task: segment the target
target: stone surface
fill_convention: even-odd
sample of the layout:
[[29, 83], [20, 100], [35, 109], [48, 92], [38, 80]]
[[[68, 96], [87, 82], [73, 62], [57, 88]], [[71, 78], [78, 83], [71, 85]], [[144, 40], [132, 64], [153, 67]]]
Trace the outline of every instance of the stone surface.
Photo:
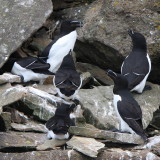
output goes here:
[[150, 150], [154, 147], [160, 144], [160, 136], [153, 136], [155, 137], [151, 137], [150, 136], [149, 141], [148, 143], [141, 146], [135, 147], [135, 149], [149, 149]]
[[47, 140], [42, 144], [37, 146], [36, 149], [40, 151], [41, 150], [47, 150], [56, 149], [56, 147], [59, 147], [64, 145], [68, 140], [62, 140], [54, 139], [50, 139], [52, 140]]
[[25, 96], [26, 92], [27, 91], [22, 88], [24, 87], [17, 85], [19, 86], [13, 87], [8, 83], [9, 84], [2, 85], [0, 88], [0, 96], [1, 94], [0, 103], [1, 101], [0, 106], [0, 112], [1, 114], [2, 107], [8, 105], [21, 99]]
[[23, 0], [11, 1], [7, 1], [1, 0], [0, 3], [1, 3], [0, 12], [1, 17], [0, 18], [1, 25], [0, 26], [0, 66], [2, 66], [12, 52], [14, 52], [22, 43], [25, 40], [36, 30], [44, 23], [47, 17], [51, 14], [52, 10], [52, 2], [49, 0], [37, 0], [33, 0], [27, 1]]
[[74, 135], [81, 136], [89, 137], [99, 139], [104, 139], [108, 142], [122, 143], [123, 145], [123, 143], [138, 144], [142, 144], [144, 143], [143, 139], [139, 136], [135, 134], [131, 134], [123, 133], [113, 132], [105, 130], [101, 130], [94, 128], [96, 129], [92, 128], [82, 127], [77, 127], [71, 126], [69, 130], [70, 133]]
[[[65, 102], [64, 100], [60, 98], [53, 95], [51, 95], [44, 91], [31, 87], [24, 87], [20, 85], [17, 85], [13, 87], [8, 83], [9, 84], [2, 85], [0, 89], [0, 94], [2, 95], [0, 99], [1, 103], [0, 104], [0, 114], [2, 111], [2, 107], [8, 105], [9, 105], [17, 101], [20, 101], [24, 103], [25, 105], [26, 106], [32, 110], [33, 110], [33, 115], [41, 120], [45, 120], [46, 121], [54, 115], [56, 108], [56, 103], [59, 102]], [[66, 103], [68, 103], [67, 101]]]
[[[81, 104], [84, 109], [84, 115], [86, 119], [86, 122], [88, 122], [94, 125], [98, 128], [102, 129], [106, 128], [107, 129], [115, 128], [115, 126], [118, 130], [119, 126], [119, 123], [112, 102], [113, 95], [112, 94], [113, 86], [101, 86], [91, 89], [81, 89], [78, 94], [79, 99]], [[144, 91], [143, 94], [134, 94], [134, 97], [138, 102], [141, 107], [143, 115], [143, 123], [145, 129], [148, 126], [151, 121], [153, 117], [153, 113], [159, 108], [160, 102], [160, 94], [159, 96], [160, 90], [160, 86], [149, 83], [150, 86], [151, 84], [152, 90]]]
[[97, 159], [98, 160], [109, 160], [107, 159], [112, 160], [122, 160], [120, 159], [127, 160], [160, 160], [160, 158], [156, 155], [149, 151], [146, 150], [142, 151], [144, 150], [134, 151], [125, 150], [118, 148], [114, 148], [112, 149], [108, 149], [101, 153], [99, 155]]
[[43, 143], [46, 139], [46, 134], [32, 133], [16, 132], [0, 132], [0, 150], [5, 149], [3, 148], [14, 147], [35, 147], [39, 144]]
[[67, 143], [67, 145], [71, 146], [74, 149], [90, 157], [97, 157], [98, 151], [103, 148], [104, 148], [105, 145], [103, 143], [99, 142], [92, 138], [88, 138], [82, 137], [73, 136]]
[[20, 77], [16, 75], [12, 75], [11, 73], [5, 73], [2, 75], [0, 75], [0, 84], [3, 84], [8, 82], [11, 83], [15, 82], [20, 83], [21, 82], [21, 78]]
[[7, 131], [11, 129], [11, 113], [6, 112], [2, 112], [1, 115], [0, 115], [3, 120], [5, 127], [5, 131]]
[[27, 93], [25, 97], [22, 99], [21, 100], [26, 106], [32, 110], [33, 110], [33, 115], [39, 119], [42, 120], [46, 121], [54, 115], [56, 109], [55, 105], [50, 104], [47, 100], [36, 95], [31, 93]]
[[87, 72], [91, 73], [92, 78], [93, 77], [99, 82], [103, 85], [113, 85], [113, 80], [112, 82], [111, 78], [108, 77], [105, 70], [103, 70], [97, 66], [90, 64], [84, 63], [80, 63], [80, 62], [76, 64], [77, 69], [81, 71], [82, 72]]
[[33, 121], [29, 121], [25, 124], [23, 124], [11, 123], [11, 125], [12, 129], [17, 131], [21, 131], [25, 132], [26, 131], [35, 132], [39, 132], [46, 133], [47, 131], [46, 127], [45, 126], [45, 125], [38, 123], [37, 123]]
[[88, 157], [77, 152], [73, 150], [53, 150], [49, 151], [36, 151], [21, 153], [1, 153], [0, 151], [0, 154], [1, 160], [39, 160], [37, 159], [42, 160], [93, 160]]
[[153, 67], [149, 79], [157, 83], [160, 83], [159, 59], [160, 57], [160, 43], [159, 39], [160, 35], [159, 18], [160, 12], [152, 8], [160, 8], [157, 0], [152, 1], [150, 0], [141, 1], [131, 0], [119, 1], [121, 0], [113, 0], [109, 1], [103, 0], [96, 0], [96, 1], [88, 5], [77, 7], [70, 9], [66, 9], [58, 13], [64, 19], [69, 18], [76, 19], [80, 19], [84, 21], [84, 26], [80, 29], [78, 33], [79, 37], [74, 49], [76, 53], [78, 60], [79, 61], [93, 64], [106, 69], [111, 69], [117, 72], [120, 72], [120, 67], [125, 56], [127, 56], [131, 50], [131, 39], [127, 33], [128, 29], [133, 29], [144, 34], [147, 40], [149, 55], [151, 56], [152, 62]]

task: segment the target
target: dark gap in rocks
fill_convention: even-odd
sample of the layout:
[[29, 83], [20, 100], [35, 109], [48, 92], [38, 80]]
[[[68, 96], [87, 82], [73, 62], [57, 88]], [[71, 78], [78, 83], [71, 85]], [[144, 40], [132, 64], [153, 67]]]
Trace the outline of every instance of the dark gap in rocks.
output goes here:
[[5, 123], [4, 122], [3, 118], [0, 116], [0, 132], [6, 131]]
[[[124, 59], [124, 57], [119, 54], [118, 51], [111, 47], [103, 44], [102, 43], [97, 41], [93, 41], [92, 43], [87, 41], [83, 42], [77, 40], [74, 49], [76, 53], [76, 57], [78, 62], [89, 63], [97, 66], [105, 70], [107, 69], [111, 69], [115, 71], [116, 72], [120, 72], [121, 65]], [[116, 59], [114, 58], [117, 57]]]
[[116, 148], [129, 149], [134, 149], [132, 148], [138, 145], [134, 144], [130, 144], [124, 143], [120, 142], [122, 143], [107, 142], [102, 142], [105, 143], [105, 147], [110, 148]]
[[21, 147], [8, 147], [2, 148], [1, 147], [0, 152], [9, 153], [20, 153], [25, 152], [36, 151], [36, 146], [25, 146]]
[[146, 131], [149, 137], [155, 136], [156, 135], [160, 135], [160, 106], [159, 109], [154, 112], [153, 115], [152, 121], [150, 123], [146, 129]]
[[17, 101], [17, 102], [11, 104], [3, 107], [3, 111], [7, 111], [7, 107], [13, 108], [19, 111], [24, 113], [26, 115], [30, 117], [32, 117], [33, 113], [33, 110], [29, 109], [27, 105], [26, 105], [22, 102], [21, 101]]
[[88, 82], [84, 85], [82, 85], [84, 86], [80, 88], [83, 89], [93, 89], [95, 85], [96, 86], [100, 86], [104, 84], [102, 84], [96, 79], [97, 82], [101, 84], [97, 84], [95, 81], [93, 77], [90, 77], [92, 78], [88, 81], [90, 82]]

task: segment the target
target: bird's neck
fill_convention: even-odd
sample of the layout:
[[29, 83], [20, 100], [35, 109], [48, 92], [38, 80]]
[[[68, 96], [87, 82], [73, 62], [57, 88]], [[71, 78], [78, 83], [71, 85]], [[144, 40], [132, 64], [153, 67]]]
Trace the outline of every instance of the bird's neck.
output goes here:
[[70, 34], [75, 33], [76, 35], [76, 30], [72, 31], [66, 31], [68, 30], [64, 31], [61, 31], [60, 33], [60, 37]]
[[132, 51], [135, 52], [140, 51], [142, 53], [146, 53], [147, 51], [147, 47], [146, 43], [139, 43], [135, 42], [137, 43], [133, 43], [133, 46]]

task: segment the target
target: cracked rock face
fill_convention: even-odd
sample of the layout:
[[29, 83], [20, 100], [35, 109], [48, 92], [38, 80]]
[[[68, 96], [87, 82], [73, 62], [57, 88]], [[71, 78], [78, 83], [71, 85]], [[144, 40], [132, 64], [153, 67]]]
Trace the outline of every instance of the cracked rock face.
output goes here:
[[44, 23], [47, 17], [51, 14], [52, 10], [52, 4], [51, 0], [27, 0], [29, 1], [24, 0], [8, 1], [0, 0], [0, 5], [1, 3], [0, 10], [0, 16], [1, 14], [0, 21], [0, 66], [2, 66], [12, 52], [16, 50], [22, 43], [25, 40], [36, 30]]
[[[113, 101], [113, 96], [112, 94], [113, 86], [99, 86], [101, 87], [96, 87], [92, 89], [81, 89], [78, 94], [79, 94], [79, 99], [84, 109], [84, 114], [87, 122], [88, 122], [94, 125], [99, 128], [104, 129], [118, 128], [119, 126], [119, 121], [118, 121], [116, 113], [114, 109], [112, 101]], [[143, 121], [144, 129], [148, 126], [151, 121], [153, 117], [153, 113], [158, 109], [159, 109], [160, 103], [160, 90], [159, 86], [151, 83], [148, 84], [152, 86], [152, 90], [146, 91], [141, 94], [135, 94], [133, 95], [139, 104], [142, 110]]]
[[160, 43], [159, 39], [160, 35], [159, 16], [159, 11], [156, 9], [159, 8], [159, 3], [155, 0], [154, 1], [148, 0], [144, 1], [128, 0], [123, 1], [117, 0], [113, 0], [109, 1], [105, 0], [99, 0], [87, 5], [64, 10], [59, 13], [63, 19], [68, 18], [79, 19], [83, 20], [84, 24], [82, 28], [78, 31], [79, 39], [76, 43], [75, 48], [76, 56], [79, 61], [93, 64], [105, 69], [109, 68], [117, 72], [120, 72], [120, 67], [122, 63], [124, 58], [130, 53], [132, 44], [131, 43], [131, 39], [128, 34], [128, 29], [132, 29], [137, 31], [143, 34], [146, 38], [148, 46], [148, 51], [152, 61], [152, 66], [153, 64], [151, 75], [149, 79], [157, 83], [160, 83], [159, 59], [160, 57]]

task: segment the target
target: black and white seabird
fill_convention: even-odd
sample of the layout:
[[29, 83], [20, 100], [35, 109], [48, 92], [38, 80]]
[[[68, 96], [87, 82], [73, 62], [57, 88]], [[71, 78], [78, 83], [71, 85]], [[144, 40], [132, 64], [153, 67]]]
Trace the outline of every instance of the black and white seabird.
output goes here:
[[36, 57], [24, 57], [26, 58], [21, 58], [15, 61], [11, 70], [11, 73], [21, 76], [23, 80], [23, 82], [27, 82], [32, 80], [35, 81], [42, 81], [46, 79], [49, 75], [53, 75], [55, 74], [49, 71], [50, 66], [51, 65], [47, 63], [43, 61], [43, 60]]
[[128, 87], [130, 91], [135, 91], [139, 93], [142, 93], [146, 83], [146, 81], [148, 77], [151, 70], [151, 61], [148, 54], [147, 53], [147, 45], [145, 37], [140, 33], [129, 30], [128, 33], [130, 36], [132, 40], [133, 46], [132, 51], [125, 59], [121, 67], [121, 74], [125, 76], [127, 78], [128, 82]]
[[69, 135], [68, 130], [70, 126], [75, 126], [75, 117], [71, 117], [71, 115], [74, 110], [76, 106], [75, 104], [58, 104], [57, 108], [55, 112], [55, 115], [49, 119], [46, 123], [46, 128], [48, 129], [48, 133], [47, 137], [50, 139], [68, 139], [69, 137]]
[[54, 73], [57, 71], [61, 64], [64, 57], [68, 54], [71, 49], [72, 52], [77, 38], [77, 34], [76, 29], [78, 27], [82, 27], [82, 25], [83, 23], [79, 21], [66, 20], [62, 22], [60, 29], [60, 33], [58, 37], [54, 40], [45, 48], [40, 57], [41, 58], [45, 60], [46, 62], [50, 64], [49, 72], [50, 71]]
[[139, 105], [132, 95], [128, 89], [128, 82], [125, 76], [116, 73], [111, 70], [108, 70], [107, 73], [110, 78], [114, 81], [113, 96], [113, 103], [118, 117], [120, 122], [120, 131], [124, 132], [135, 133], [139, 135], [146, 141], [147, 139], [147, 137], [143, 129], [142, 118], [142, 111]]
[[26, 82], [31, 80], [38, 81], [42, 81], [50, 75], [52, 75], [57, 71], [61, 64], [64, 57], [68, 54], [70, 50], [73, 50], [77, 37], [77, 35], [76, 28], [82, 26], [82, 22], [77, 21], [65, 20], [67, 21], [63, 21], [61, 25], [60, 32], [59, 36], [54, 40], [45, 48], [40, 57], [37, 58], [35, 57], [22, 58], [15, 62], [11, 70], [12, 73], [20, 76], [23, 77], [25, 83]]
[[60, 97], [66, 99], [74, 99], [76, 95], [82, 84], [82, 81], [80, 75], [76, 70], [72, 55], [72, 54], [71, 50], [64, 58], [62, 62], [60, 67], [56, 73], [54, 78], [53, 79], [53, 83], [56, 87], [57, 92]]

